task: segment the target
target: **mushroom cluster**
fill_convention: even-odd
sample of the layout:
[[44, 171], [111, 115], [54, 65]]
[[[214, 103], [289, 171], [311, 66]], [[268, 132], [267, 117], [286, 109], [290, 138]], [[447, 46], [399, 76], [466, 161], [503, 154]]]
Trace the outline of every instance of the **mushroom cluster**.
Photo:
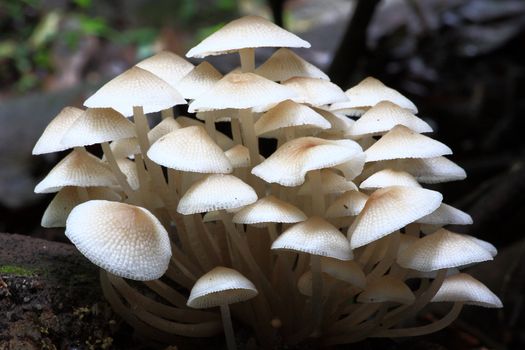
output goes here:
[[[432, 333], [452, 323], [465, 303], [486, 307], [502, 307], [499, 299], [479, 281], [459, 271], [466, 266], [493, 259], [497, 251], [490, 243], [449, 231], [442, 226], [471, 224], [470, 215], [442, 202], [442, 195], [421, 185], [465, 179], [464, 170], [443, 156], [453, 153], [447, 146], [425, 135], [433, 129], [417, 115], [417, 107], [401, 94], [370, 76], [344, 93], [323, 72], [288, 49], [311, 44], [260, 17], [247, 16], [225, 25], [188, 52], [188, 58], [238, 52], [241, 66], [224, 76], [206, 61], [196, 66], [173, 53], [162, 52], [141, 62], [104, 85], [84, 103], [86, 110], [66, 106], [46, 129], [33, 150], [35, 155], [72, 149], [35, 188], [36, 193], [57, 193], [41, 219], [43, 227], [66, 227], [66, 235], [86, 257], [101, 268], [101, 282], [105, 296], [119, 315], [144, 335], [169, 340], [171, 336], [208, 337], [224, 331], [229, 349], [236, 348], [231, 317], [252, 330], [258, 344], [265, 349], [280, 344], [294, 344], [313, 339], [324, 346], [355, 342], [368, 337], [400, 337]], [[404, 325], [429, 303], [451, 303], [450, 312], [432, 323], [408, 328]], [[277, 139], [277, 148], [266, 160], [259, 153], [259, 138]], [[255, 68], [256, 47], [279, 48], [266, 62]], [[187, 103], [196, 117], [174, 116], [173, 106]], [[151, 129], [146, 115], [160, 111], [162, 121]], [[86, 146], [100, 144], [104, 156], [100, 159], [87, 151]], [[227, 122], [232, 138], [215, 128], [217, 122]]]

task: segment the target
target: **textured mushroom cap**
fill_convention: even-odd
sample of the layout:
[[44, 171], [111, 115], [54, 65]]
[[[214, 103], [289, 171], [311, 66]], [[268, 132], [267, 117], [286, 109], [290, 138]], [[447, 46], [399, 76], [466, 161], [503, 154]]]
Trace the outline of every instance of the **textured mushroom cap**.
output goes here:
[[415, 296], [408, 286], [402, 281], [396, 278], [389, 276], [383, 276], [370, 282], [369, 282], [364, 291], [358, 296], [357, 301], [361, 303], [396, 302], [402, 304], [411, 304], [415, 301]]
[[[69, 214], [74, 207], [83, 202], [79, 196], [76, 187], [64, 187], [57, 193], [44, 212], [41, 222], [41, 226], [47, 228], [62, 227], [66, 227], [66, 220]], [[100, 199], [116, 201], [121, 199], [117, 193], [108, 188], [97, 187], [86, 188], [90, 199]]]
[[255, 122], [254, 126], [256, 134], [260, 135], [283, 128], [297, 126], [321, 129], [327, 129], [331, 127], [331, 124], [318, 113], [306, 106], [294, 102], [290, 100], [287, 100], [280, 103], [265, 113]]
[[331, 218], [353, 216], [357, 215], [361, 212], [365, 205], [368, 199], [367, 195], [358, 191], [348, 191], [336, 199], [328, 208], [325, 215], [326, 217]]
[[60, 143], [64, 135], [70, 127], [75, 121], [84, 111], [74, 107], [64, 107], [61, 111], [48, 125], [33, 148], [32, 154], [36, 155], [61, 151], [70, 148]]
[[284, 144], [263, 162], [252, 169], [252, 173], [269, 183], [278, 183], [284, 186], [296, 186], [302, 184], [305, 180], [305, 176], [308, 171], [331, 167], [349, 160], [356, 155], [362, 152], [358, 144], [350, 140], [328, 140], [311, 137], [303, 137], [295, 139]]
[[187, 57], [203, 58], [209, 55], [219, 55], [239, 50], [245, 48], [270, 47], [304, 47], [309, 48], [310, 44], [291, 33], [283, 29], [271, 22], [261, 17], [255, 16], [246, 16], [239, 19], [232, 21], [217, 31], [206, 38], [186, 54]]
[[121, 114], [110, 108], [89, 108], [77, 118], [64, 135], [61, 142], [69, 148], [89, 145], [116, 140], [135, 136], [135, 128], [133, 124]]
[[173, 131], [177, 130], [181, 128], [181, 126], [175, 119], [171, 118], [165, 118], [158, 124], [148, 132], [148, 137], [150, 144], [155, 143], [158, 139], [167, 134]]
[[137, 138], [134, 137], [130, 138], [116, 140], [110, 143], [110, 147], [113, 154], [116, 159], [120, 159], [128, 157], [132, 157], [136, 154], [140, 154], [141, 152], [139, 144]]
[[320, 106], [348, 100], [348, 98], [340, 87], [329, 81], [317, 78], [295, 77], [282, 82], [283, 85], [292, 89], [298, 97], [292, 99], [296, 102], [305, 103], [314, 106]]
[[179, 104], [187, 104], [184, 99], [173, 87], [163, 80], [152, 73], [138, 67], [133, 67], [108, 82], [84, 102], [84, 106], [92, 108], [112, 108], [119, 112], [125, 116], [129, 116], [133, 115], [133, 106], [142, 106], [145, 113], [157, 112]]
[[35, 189], [35, 193], [47, 193], [58, 192], [62, 187], [69, 186], [87, 187], [100, 186], [113, 186], [117, 184], [114, 175], [105, 164], [101, 160], [84, 150], [75, 149], [57, 164], [41, 182], [36, 185]]
[[319, 107], [312, 107], [312, 109], [318, 113], [324, 118], [331, 124], [331, 128], [323, 132], [329, 135], [333, 135], [333, 137], [337, 137], [342, 138], [346, 135], [355, 121], [342, 114], [331, 112]]
[[359, 265], [355, 262], [351, 260], [345, 261], [330, 258], [322, 257], [321, 260], [321, 271], [339, 280], [346, 282], [359, 288], [364, 289], [366, 284], [366, 278], [364, 273]]
[[301, 210], [290, 204], [279, 199], [272, 195], [260, 199], [256, 202], [243, 208], [234, 215], [232, 222], [246, 224], [269, 223], [294, 223], [303, 221], [307, 219], [306, 215]]
[[[329, 169], [323, 169], [320, 171], [321, 175], [321, 182], [322, 192], [325, 194], [343, 193], [348, 191], [357, 190], [356, 185], [351, 181], [346, 180], [346, 178]], [[310, 195], [312, 192], [312, 184], [310, 178], [307, 178], [304, 184], [300, 188], [298, 192], [299, 195]]]
[[448, 277], [444, 280], [442, 285], [430, 302], [463, 302], [467, 304], [490, 308], [502, 308], [503, 305], [500, 299], [483, 284], [468, 274], [463, 273], [459, 273]]
[[280, 48], [267, 60], [255, 70], [255, 73], [273, 81], [284, 81], [294, 77], [306, 77], [330, 80], [328, 76], [318, 68], [305, 60], [292, 51], [286, 48]]
[[205, 92], [212, 88], [215, 83], [221, 79], [224, 76], [218, 71], [208, 62], [204, 61], [196, 67], [179, 81], [176, 86], [184, 98], [189, 99], [194, 99]]
[[450, 154], [452, 154], [452, 150], [444, 144], [431, 138], [414, 132], [402, 125], [397, 125], [365, 151], [367, 162], [382, 160], [405, 158], [430, 158]]
[[[215, 138], [218, 145], [224, 150], [231, 148], [235, 145], [232, 139], [220, 132], [216, 130], [215, 133]], [[203, 123], [198, 120], [185, 116], [180, 116], [175, 119], [182, 127], [195, 126], [199, 126], [204, 127], [204, 123]]]
[[160, 278], [167, 269], [171, 256], [171, 246], [168, 234], [158, 219], [146, 209], [139, 207], [122, 203], [99, 200], [92, 200], [76, 206], [68, 217], [65, 234], [75, 245], [80, 252], [96, 265], [115, 275], [135, 280], [152, 280]]
[[319, 217], [312, 217], [307, 220], [294, 225], [282, 233], [273, 243], [271, 247], [272, 250], [283, 250], [308, 253], [314, 255], [329, 257], [341, 260], [349, 260], [354, 258], [348, 242], [342, 233], [334, 226], [325, 220]]
[[196, 182], [191, 186], [180, 200], [177, 210], [180, 213], [186, 215], [225, 209], [231, 209], [254, 203], [258, 199], [255, 191], [248, 185], [233, 175], [213, 174], [206, 177]]
[[400, 170], [408, 172], [415, 177], [418, 182], [430, 184], [452, 181], [462, 180], [466, 178], [466, 172], [455, 163], [444, 157], [434, 157], [436, 158], [414, 159], [400, 159], [378, 162], [364, 169], [363, 174], [371, 174], [383, 169], [390, 168], [394, 170]]
[[348, 133], [348, 136], [357, 137], [362, 137], [366, 135], [379, 135], [387, 132], [397, 125], [402, 125], [417, 133], [424, 133], [433, 131], [431, 127], [424, 121], [417, 117], [407, 110], [389, 101], [382, 101], [374, 106], [365, 113], [353, 124]]
[[370, 195], [363, 209], [347, 232], [353, 249], [357, 248], [379, 239], [432, 212], [439, 207], [443, 196], [438, 192], [421, 188], [394, 186], [377, 190]]
[[168, 83], [173, 87], [177, 88], [178, 82], [194, 68], [193, 64], [192, 64], [183, 58], [171, 52], [166, 51], [162, 51], [137, 63], [136, 66], [152, 73]]
[[408, 99], [397, 91], [391, 88], [386, 86], [378, 80], [372, 77], [367, 77], [357, 85], [349, 89], [345, 93], [348, 98], [347, 102], [338, 103], [331, 106], [331, 110], [354, 109], [359, 109], [366, 110], [371, 107], [382, 101], [389, 101], [401, 107], [406, 109], [415, 114], [418, 112], [417, 107]]
[[[120, 169], [125, 176], [127, 181], [132, 189], [136, 191], [139, 189], [140, 185], [139, 177], [136, 163], [126, 158], [121, 159], [117, 159], [117, 164]], [[118, 188], [122, 190], [119, 184]]]
[[213, 269], [202, 276], [197, 280], [190, 293], [187, 303], [189, 307], [201, 309], [208, 308], [245, 301], [255, 297], [258, 293], [253, 283], [237, 271], [226, 267], [218, 266]]
[[364, 168], [366, 155], [362, 152], [360, 152], [353, 157], [349, 160], [333, 167], [335, 169], [341, 171], [347, 180], [352, 180], [361, 174]]
[[489, 260], [493, 260], [491, 254], [471, 239], [444, 229], [440, 229], [434, 233], [420, 239], [405, 249], [403, 255], [397, 257], [397, 261], [400, 266], [420, 271], [432, 271], [446, 268], [459, 267], [470, 264]]
[[153, 161], [163, 166], [174, 169], [185, 171], [204, 173], [230, 173], [233, 168], [228, 159], [222, 150], [205, 131], [205, 129], [199, 126], [191, 126], [176, 130], [158, 139], [150, 148], [148, 152], [148, 157]]
[[359, 187], [362, 189], [375, 189], [393, 186], [418, 187], [422, 187], [413, 176], [408, 173], [403, 171], [399, 171], [391, 169], [385, 169], [375, 173], [369, 177], [361, 183]]
[[442, 203], [435, 211], [428, 215], [423, 217], [417, 221], [418, 223], [434, 225], [469, 225], [473, 223], [473, 221], [470, 215], [462, 211], [447, 204]]
[[238, 109], [245, 109], [252, 108], [263, 109], [278, 103], [282, 101], [296, 97], [295, 92], [291, 89], [282, 85], [252, 73], [230, 73], [214, 84], [212, 88], [197, 97], [189, 106], [189, 112], [197, 112], [231, 108]]
[[481, 247], [490, 253], [492, 257], [496, 256], [498, 252], [496, 247], [492, 244], [489, 242], [482, 240], [470, 235], [465, 234], [461, 235], [464, 237], [472, 240]]

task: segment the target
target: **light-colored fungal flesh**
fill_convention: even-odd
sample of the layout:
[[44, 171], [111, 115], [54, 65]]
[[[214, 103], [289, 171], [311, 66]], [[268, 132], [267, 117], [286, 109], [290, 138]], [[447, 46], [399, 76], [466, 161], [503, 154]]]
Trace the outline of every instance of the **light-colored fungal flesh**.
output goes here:
[[306, 216], [302, 211], [291, 204], [281, 200], [272, 195], [259, 199], [258, 201], [243, 208], [234, 215], [232, 222], [246, 224], [269, 223], [294, 223], [306, 220]]
[[462, 211], [447, 204], [442, 203], [435, 211], [428, 215], [423, 217], [416, 222], [430, 225], [469, 225], [473, 223], [473, 221], [470, 215]]
[[359, 188], [364, 189], [375, 189], [393, 186], [415, 187], [419, 188], [421, 186], [413, 176], [406, 172], [389, 169], [385, 169], [375, 173], [362, 182], [359, 186]]
[[136, 64], [136, 66], [152, 73], [168, 83], [176, 89], [179, 81], [190, 72], [194, 69], [194, 65], [183, 58], [171, 52], [166, 51], [162, 51], [152, 56], [147, 58]]
[[389, 276], [383, 276], [370, 282], [362, 293], [358, 296], [357, 301], [361, 303], [370, 303], [393, 302], [404, 304], [411, 304], [415, 301], [415, 296], [408, 286], [402, 281], [396, 278]]
[[[341, 193], [349, 191], [356, 191], [357, 187], [352, 181], [348, 181], [345, 177], [338, 174], [334, 171], [330, 169], [321, 169], [321, 189], [324, 194], [330, 194]], [[300, 188], [298, 192], [299, 195], [310, 195], [313, 191], [312, 187], [312, 182], [308, 177], [304, 184]], [[315, 191], [319, 190], [318, 188], [314, 188]]]
[[326, 217], [331, 218], [354, 216], [358, 215], [363, 209], [368, 199], [368, 195], [355, 190], [346, 192], [335, 199], [333, 203], [330, 205], [326, 211]]
[[294, 77], [305, 77], [316, 78], [326, 80], [330, 80], [328, 76], [318, 68], [313, 65], [302, 58], [289, 49], [285, 48], [280, 48], [267, 60], [254, 71], [256, 73], [268, 79], [275, 81], [284, 81]]
[[176, 87], [185, 99], [194, 99], [201, 95], [213, 87], [213, 85], [223, 77], [221, 73], [214, 68], [210, 63], [204, 61], [196, 67], [179, 81], [177, 83]]
[[305, 103], [314, 106], [320, 106], [332, 104], [337, 102], [346, 101], [348, 98], [341, 89], [335, 84], [326, 80], [315, 78], [295, 77], [281, 83], [294, 91], [297, 97], [293, 98], [294, 101], [300, 103]]
[[75, 121], [84, 111], [74, 107], [64, 107], [61, 111], [48, 125], [40, 137], [32, 150], [32, 154], [36, 155], [57, 152], [70, 148], [61, 143], [62, 138], [70, 127]]
[[447, 277], [440, 288], [430, 302], [462, 302], [467, 304], [490, 308], [499, 308], [503, 307], [501, 300], [483, 284], [468, 274], [461, 273], [460, 273]]

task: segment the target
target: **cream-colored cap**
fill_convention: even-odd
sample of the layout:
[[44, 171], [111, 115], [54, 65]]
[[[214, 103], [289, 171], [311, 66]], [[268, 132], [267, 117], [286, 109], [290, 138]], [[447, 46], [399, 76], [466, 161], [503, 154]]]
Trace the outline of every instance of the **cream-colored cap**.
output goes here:
[[283, 29], [266, 19], [256, 16], [246, 16], [230, 22], [220, 29], [206, 38], [200, 43], [189, 51], [186, 55], [188, 57], [202, 58], [211, 55], [218, 55], [236, 51], [245, 48], [270, 47], [310, 47], [309, 43], [301, 39], [295, 35]]
[[294, 91], [297, 97], [292, 99], [296, 102], [308, 104], [314, 106], [320, 106], [332, 104], [337, 102], [346, 101], [348, 98], [340, 87], [329, 81], [317, 78], [295, 77], [287, 80], [282, 83], [284, 86], [288, 87]]
[[177, 88], [178, 82], [194, 68], [193, 64], [192, 64], [183, 58], [171, 52], [166, 51], [162, 51], [152, 56], [147, 58], [136, 64], [136, 66], [141, 68], [154, 74], [175, 88]]
[[62, 151], [69, 148], [61, 143], [62, 138], [70, 127], [75, 121], [84, 111], [74, 107], [64, 107], [61, 111], [48, 125], [33, 148], [32, 154], [36, 155], [49, 153]]
[[[343, 193], [348, 191], [357, 190], [356, 185], [351, 181], [346, 180], [346, 178], [338, 174], [332, 169], [323, 169], [320, 171], [321, 175], [321, 182], [322, 192], [325, 194]], [[307, 178], [304, 184], [300, 188], [298, 192], [299, 195], [310, 195], [312, 192], [312, 183], [310, 178]], [[320, 190], [317, 187], [316, 190]]]
[[154, 280], [160, 278], [167, 269], [171, 256], [171, 243], [167, 232], [157, 218], [147, 210], [140, 207], [117, 202], [98, 200], [91, 200], [75, 207], [67, 219], [65, 234], [83, 255], [96, 265], [117, 276], [135, 280]]
[[307, 219], [306, 215], [302, 211], [291, 204], [279, 199], [271, 195], [260, 199], [258, 201], [243, 208], [234, 215], [233, 222], [243, 224], [275, 223], [295, 223], [303, 221]]
[[362, 182], [359, 187], [362, 189], [375, 189], [393, 186], [418, 187], [422, 187], [413, 176], [406, 172], [390, 169], [385, 169], [375, 173]]
[[[227, 136], [219, 131], [215, 131], [215, 136], [217, 144], [222, 148], [220, 149], [227, 150], [235, 145], [232, 139]], [[200, 126], [204, 127], [204, 123], [198, 120], [185, 116], [180, 116], [175, 119], [182, 127], [195, 126]]]
[[341, 217], [356, 216], [361, 212], [365, 205], [368, 199], [367, 195], [361, 192], [357, 191], [348, 191], [340, 196], [330, 205], [326, 211], [326, 217], [331, 218]]
[[207, 91], [213, 87], [213, 85], [223, 77], [221, 73], [214, 68], [210, 63], [204, 61], [196, 67], [179, 81], [177, 84], [177, 89], [185, 99], [194, 99]]
[[151, 144], [155, 143], [158, 139], [167, 134], [173, 131], [177, 130], [181, 128], [181, 126], [175, 119], [171, 118], [165, 118], [158, 124], [148, 132], [148, 137], [150, 145]]
[[500, 299], [484, 285], [479, 281], [467, 274], [463, 273], [459, 273], [446, 278], [438, 291], [431, 300], [431, 302], [462, 302], [466, 304], [490, 308], [502, 308], [503, 305]]
[[325, 257], [321, 257], [321, 271], [329, 275], [338, 280], [343, 281], [364, 290], [366, 283], [366, 278], [364, 273], [361, 267], [355, 261], [351, 260], [346, 261]]
[[357, 301], [360, 303], [373, 303], [394, 302], [402, 304], [412, 304], [415, 300], [415, 296], [408, 286], [402, 281], [391, 276], [383, 276], [368, 283], [364, 291], [358, 296]]
[[110, 147], [113, 154], [116, 159], [120, 159], [128, 157], [132, 158], [136, 154], [141, 154], [140, 146], [136, 137], [132, 137], [128, 138], [116, 140], [110, 143]]
[[280, 48], [267, 60], [255, 70], [255, 73], [273, 81], [284, 81], [294, 77], [306, 77], [330, 80], [328, 76], [318, 68], [305, 60], [289, 49], [285, 48]]
[[447, 204], [442, 203], [436, 210], [428, 215], [423, 217], [416, 221], [419, 223], [433, 225], [469, 225], [473, 223], [473, 221], [470, 215], [462, 211]]

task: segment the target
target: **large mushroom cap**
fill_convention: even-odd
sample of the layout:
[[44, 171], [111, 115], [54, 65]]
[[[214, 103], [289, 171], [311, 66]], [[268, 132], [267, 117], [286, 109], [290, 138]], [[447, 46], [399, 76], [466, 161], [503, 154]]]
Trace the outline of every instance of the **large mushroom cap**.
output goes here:
[[70, 127], [83, 112], [83, 110], [73, 107], [64, 107], [61, 111], [49, 124], [44, 131], [35, 145], [31, 154], [36, 155], [62, 151], [69, 148], [69, 147], [61, 143], [63, 137]]
[[317, 78], [299, 77], [294, 77], [282, 83], [285, 86], [290, 88], [296, 93], [297, 97], [293, 99], [295, 102], [308, 104], [312, 106], [321, 106], [343, 101], [346, 101], [348, 98], [339, 86], [329, 81]]
[[431, 302], [463, 302], [467, 304], [490, 308], [499, 308], [503, 307], [501, 300], [483, 284], [468, 274], [461, 273], [446, 277], [438, 291], [432, 299]]
[[166, 51], [162, 51], [152, 56], [147, 58], [136, 64], [136, 66], [154, 74], [175, 88], [177, 88], [177, 83], [195, 67], [192, 64], [174, 53]]
[[214, 84], [222, 78], [222, 74], [215, 69], [210, 63], [204, 61], [196, 67], [179, 81], [177, 84], [177, 88], [185, 99], [194, 99], [208, 90], [213, 87]]
[[167, 269], [171, 256], [171, 247], [168, 234], [157, 218], [146, 209], [139, 207], [122, 203], [99, 200], [92, 200], [79, 205], [72, 210], [66, 222], [66, 236], [72, 241], [82, 254], [95, 264], [115, 275], [136, 280], [152, 280], [160, 278]]
[[317, 78], [326, 80], [330, 80], [326, 74], [312, 64], [306, 61], [290, 50], [286, 48], [280, 48], [265, 62], [255, 70], [255, 73], [273, 81], [284, 81], [294, 77], [304, 77]]
[[133, 107], [138, 106], [142, 106], [145, 113], [157, 112], [179, 104], [186, 104], [184, 98], [169, 84], [154, 74], [139, 67], [133, 67], [110, 81], [103, 86], [84, 102], [84, 106], [92, 108], [112, 108], [119, 112], [125, 116], [129, 116], [133, 115]]
[[375, 173], [362, 182], [359, 187], [362, 189], [375, 189], [393, 186], [418, 187], [422, 187], [413, 176], [406, 172], [390, 169], [385, 169]]
[[253, 283], [237, 271], [226, 267], [218, 266], [213, 269], [199, 278], [191, 290], [187, 303], [189, 307], [201, 309], [208, 308], [245, 301], [255, 297], [258, 293]]
[[269, 47], [310, 47], [309, 43], [269, 21], [261, 17], [255, 16], [246, 16], [229, 23], [205, 39], [186, 54], [187, 57], [193, 57], [202, 58], [211, 55], [218, 55], [235, 51], [246, 48]]

